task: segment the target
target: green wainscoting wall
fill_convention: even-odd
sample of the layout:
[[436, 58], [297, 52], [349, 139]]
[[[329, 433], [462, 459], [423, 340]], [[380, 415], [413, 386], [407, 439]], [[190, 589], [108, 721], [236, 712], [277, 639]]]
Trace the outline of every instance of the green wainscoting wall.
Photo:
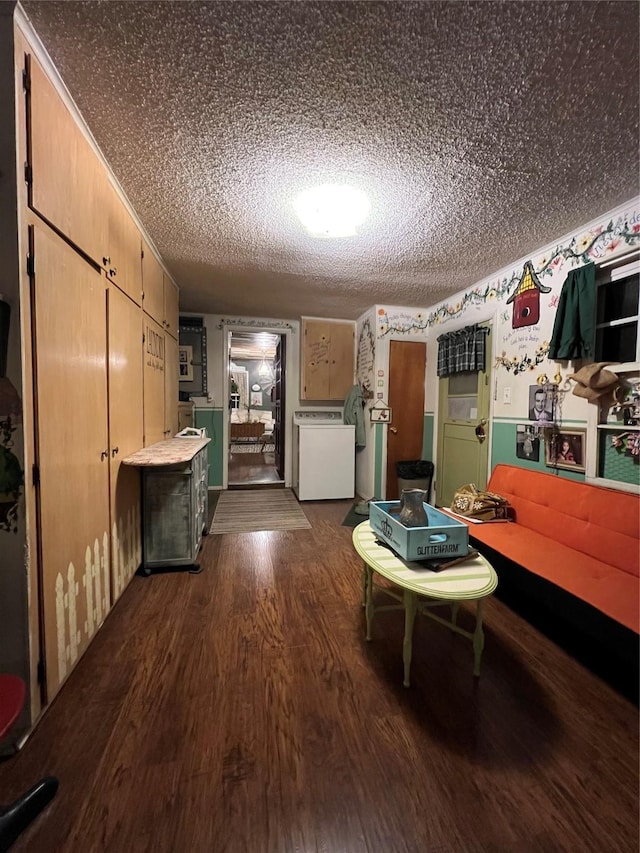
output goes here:
[[385, 460], [383, 456], [383, 442], [385, 425], [380, 424], [376, 424], [374, 428], [375, 432], [375, 452], [374, 499], [381, 500], [384, 495], [382, 488], [382, 484], [384, 465]]
[[585, 478], [584, 473], [574, 472], [568, 470], [551, 468], [545, 465], [545, 442], [541, 439], [540, 443], [539, 462], [518, 458], [516, 454], [516, 422], [499, 422], [494, 420], [491, 425], [491, 467], [501, 463], [517, 466], [526, 469], [540, 471], [544, 473], [553, 474], [575, 480], [584, 482]]
[[424, 417], [423, 432], [423, 445], [421, 459], [432, 461], [435, 463], [433, 446], [434, 447], [434, 413], [425, 413]]
[[223, 476], [223, 454], [225, 450], [222, 445], [224, 410], [220, 409], [197, 407], [195, 411], [195, 427], [200, 428], [206, 428], [208, 437], [212, 439], [207, 447], [209, 468], [208, 477], [208, 486], [222, 488]]

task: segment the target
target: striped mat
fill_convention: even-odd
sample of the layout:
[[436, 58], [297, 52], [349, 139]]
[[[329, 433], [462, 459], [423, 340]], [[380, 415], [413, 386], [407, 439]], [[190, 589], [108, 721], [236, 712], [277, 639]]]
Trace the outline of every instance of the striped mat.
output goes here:
[[294, 495], [290, 489], [269, 489], [267, 490], [237, 490], [223, 491], [218, 500], [210, 530], [212, 534], [251, 532], [277, 530], [306, 529], [312, 528]]

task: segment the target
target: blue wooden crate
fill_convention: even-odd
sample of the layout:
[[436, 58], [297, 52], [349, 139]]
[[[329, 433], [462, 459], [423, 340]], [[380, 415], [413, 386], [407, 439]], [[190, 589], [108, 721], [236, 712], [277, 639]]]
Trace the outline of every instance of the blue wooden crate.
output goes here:
[[406, 527], [399, 522], [400, 501], [370, 502], [369, 519], [370, 525], [380, 540], [386, 542], [404, 560], [433, 560], [467, 555], [468, 550], [468, 528], [463, 522], [456, 520], [425, 503], [424, 508], [429, 522], [427, 527]]

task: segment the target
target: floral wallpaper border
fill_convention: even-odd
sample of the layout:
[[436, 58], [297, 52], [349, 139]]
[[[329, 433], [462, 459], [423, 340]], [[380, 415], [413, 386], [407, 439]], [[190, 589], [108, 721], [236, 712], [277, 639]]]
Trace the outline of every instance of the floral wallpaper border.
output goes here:
[[[632, 246], [640, 243], [640, 211], [610, 219], [607, 225], [599, 226], [574, 237], [565, 245], [561, 244], [541, 258], [535, 271], [538, 277], [550, 276], [569, 262], [572, 267], [580, 266], [611, 254], [623, 245]], [[522, 269], [518, 266], [510, 276], [482, 285], [478, 285], [465, 292], [455, 303], [444, 303], [427, 315], [416, 313], [414, 317], [406, 320], [390, 317], [386, 309], [378, 309], [378, 338], [391, 334], [405, 334], [418, 333], [462, 314], [466, 307], [504, 298], [519, 283]]]

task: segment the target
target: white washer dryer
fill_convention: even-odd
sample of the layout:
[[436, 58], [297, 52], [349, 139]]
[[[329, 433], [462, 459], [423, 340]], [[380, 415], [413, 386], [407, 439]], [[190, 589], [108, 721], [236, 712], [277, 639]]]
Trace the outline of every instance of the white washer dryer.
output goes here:
[[355, 494], [355, 426], [343, 424], [341, 410], [301, 410], [294, 413], [294, 452], [293, 489], [299, 501], [313, 500], [353, 498]]

